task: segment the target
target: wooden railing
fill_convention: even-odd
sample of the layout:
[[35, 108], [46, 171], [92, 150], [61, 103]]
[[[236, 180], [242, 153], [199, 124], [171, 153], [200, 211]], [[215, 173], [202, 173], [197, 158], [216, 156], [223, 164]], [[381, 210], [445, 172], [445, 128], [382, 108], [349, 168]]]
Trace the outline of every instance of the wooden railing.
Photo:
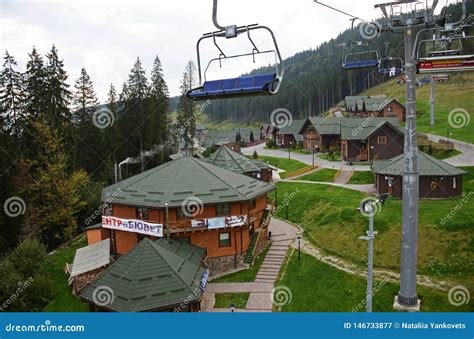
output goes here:
[[338, 177], [340, 176], [344, 169], [344, 165], [341, 166], [341, 167], [336, 173], [333, 178], [333, 182], [335, 182]]
[[320, 165], [318, 164], [314, 166], [308, 166], [288, 173], [287, 179], [291, 179], [296, 178], [305, 174], [313, 171], [320, 168]]
[[270, 205], [270, 207], [269, 212], [262, 222], [256, 242], [252, 252], [252, 257], [254, 261], [256, 257], [259, 252], [258, 251], [259, 248], [262, 247], [261, 244], [265, 240], [264, 235], [266, 232], [264, 231], [268, 229], [272, 217], [275, 212], [276, 208], [276, 202], [274, 199]]

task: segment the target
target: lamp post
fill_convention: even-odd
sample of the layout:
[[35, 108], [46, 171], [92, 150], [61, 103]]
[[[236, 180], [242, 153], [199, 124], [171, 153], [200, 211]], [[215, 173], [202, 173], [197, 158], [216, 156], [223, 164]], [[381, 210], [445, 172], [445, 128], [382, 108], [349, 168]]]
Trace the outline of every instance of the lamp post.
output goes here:
[[289, 205], [288, 201], [285, 201], [286, 216], [286, 220], [288, 220], [288, 209]]
[[367, 281], [366, 304], [366, 312], [372, 312], [373, 286], [373, 242], [375, 234], [374, 231], [374, 221], [375, 205], [378, 201], [374, 202], [373, 200], [367, 199], [361, 202], [359, 209], [363, 215], [369, 215], [369, 229], [366, 236], [359, 237], [359, 239], [368, 241], [369, 245], [368, 252], [368, 262]]
[[314, 168], [315, 164], [315, 146], [312, 150], [312, 165]]
[[291, 142], [289, 143], [288, 152], [288, 159], [291, 159], [291, 149], [293, 142]]
[[234, 313], [235, 309], [235, 305], [234, 304], [230, 304], [230, 307], [231, 313]]

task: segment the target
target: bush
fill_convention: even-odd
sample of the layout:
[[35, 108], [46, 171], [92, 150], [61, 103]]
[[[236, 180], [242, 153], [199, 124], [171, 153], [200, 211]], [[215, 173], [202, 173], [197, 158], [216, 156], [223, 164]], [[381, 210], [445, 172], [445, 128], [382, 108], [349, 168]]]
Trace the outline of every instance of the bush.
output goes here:
[[54, 288], [52, 282], [47, 273], [41, 270], [41, 266], [47, 255], [45, 247], [39, 241], [28, 239], [20, 243], [11, 254], [0, 261], [0, 299], [2, 303], [0, 306], [0, 310], [12, 312], [17, 311], [25, 312], [28, 311], [42, 311], [52, 297]]
[[253, 156], [253, 159], [258, 159], [258, 154], [256, 150], [254, 150], [253, 154], [252, 158]]
[[276, 143], [274, 139], [269, 139], [266, 144], [266, 147], [270, 149], [276, 148]]

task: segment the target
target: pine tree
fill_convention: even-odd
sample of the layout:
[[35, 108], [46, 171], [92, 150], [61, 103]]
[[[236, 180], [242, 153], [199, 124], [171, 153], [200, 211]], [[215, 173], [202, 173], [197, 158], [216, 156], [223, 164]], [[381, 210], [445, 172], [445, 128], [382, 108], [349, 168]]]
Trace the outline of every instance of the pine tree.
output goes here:
[[109, 110], [115, 115], [117, 111], [117, 93], [115, 88], [111, 82], [108, 93], [107, 105]]
[[99, 103], [97, 97], [94, 90], [92, 81], [87, 73], [85, 68], [82, 68], [80, 76], [75, 82], [75, 91], [73, 97], [73, 101], [75, 112], [75, 120], [79, 123], [90, 122], [93, 112], [98, 108], [96, 107]]
[[196, 78], [196, 69], [193, 62], [189, 61], [186, 65], [181, 84], [181, 93], [178, 106], [177, 127], [182, 133], [182, 137], [185, 144], [186, 151], [190, 146], [192, 149], [195, 136], [196, 128], [196, 115], [195, 117], [196, 106], [195, 102], [187, 98], [187, 92], [195, 86]]
[[25, 90], [27, 95], [26, 102], [26, 110], [37, 119], [40, 115], [45, 113], [46, 107], [45, 99], [46, 93], [46, 72], [42, 56], [36, 51], [34, 46], [32, 51], [29, 55], [30, 59], [27, 63], [26, 68]]
[[129, 90], [130, 100], [144, 100], [147, 96], [149, 88], [145, 70], [142, 65], [141, 61], [139, 57], [137, 57], [136, 61], [133, 67], [130, 72], [127, 84]]
[[249, 139], [250, 143], [253, 143], [255, 140], [254, 135], [252, 130], [250, 133]]
[[68, 107], [71, 99], [71, 93], [69, 90], [69, 86], [66, 82], [68, 76], [65, 70], [63, 69], [64, 65], [63, 61], [59, 59], [58, 51], [53, 44], [51, 51], [46, 55], [47, 59], [46, 72], [46, 82], [47, 86], [46, 91], [47, 118], [49, 122], [56, 126], [62, 125], [64, 122], [69, 121], [71, 114]]
[[4, 59], [3, 69], [0, 75], [0, 114], [2, 117], [4, 128], [13, 135], [18, 136], [21, 134], [22, 129], [21, 125], [25, 122], [26, 116], [24, 109], [24, 102], [23, 75], [14, 68], [18, 65], [15, 58], [6, 51]]
[[163, 72], [160, 60], [158, 56], [155, 59], [151, 73], [150, 98], [150, 106], [151, 122], [149, 125], [152, 130], [151, 134], [152, 136], [152, 143], [157, 144], [162, 144], [166, 143], [168, 136], [168, 121], [167, 116], [169, 101], [169, 94], [168, 87], [164, 79]]

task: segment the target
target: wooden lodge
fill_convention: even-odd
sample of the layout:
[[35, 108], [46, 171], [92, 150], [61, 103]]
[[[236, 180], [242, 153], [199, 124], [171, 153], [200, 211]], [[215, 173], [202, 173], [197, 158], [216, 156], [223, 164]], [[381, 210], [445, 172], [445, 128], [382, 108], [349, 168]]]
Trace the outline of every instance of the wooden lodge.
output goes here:
[[283, 127], [274, 129], [275, 138], [276, 146], [284, 148], [289, 148], [303, 142], [303, 138], [300, 132], [301, 128], [306, 120], [290, 120], [288, 125]]
[[[425, 199], [441, 199], [459, 196], [463, 193], [462, 184], [463, 176], [468, 173], [460, 169], [435, 158], [419, 150], [418, 155], [419, 187], [419, 197]], [[388, 193], [397, 198], [402, 198], [403, 186], [402, 179], [404, 158], [403, 154], [392, 159], [375, 161], [371, 166], [375, 174], [375, 185], [379, 194]]]
[[388, 98], [384, 95], [377, 96], [347, 96], [344, 101], [347, 114], [351, 117], [382, 117], [389, 118], [396, 117], [400, 123], [404, 122], [406, 118], [406, 108], [402, 103], [395, 98]]
[[310, 117], [306, 121], [300, 131], [304, 138], [303, 146], [306, 150], [320, 152], [320, 151], [337, 150], [341, 150], [341, 160], [351, 162], [361, 162], [372, 161], [378, 159], [389, 159], [403, 153], [404, 135], [400, 128], [400, 124], [397, 118], [377, 118], [373, 117], [363, 118], [332, 118]]

